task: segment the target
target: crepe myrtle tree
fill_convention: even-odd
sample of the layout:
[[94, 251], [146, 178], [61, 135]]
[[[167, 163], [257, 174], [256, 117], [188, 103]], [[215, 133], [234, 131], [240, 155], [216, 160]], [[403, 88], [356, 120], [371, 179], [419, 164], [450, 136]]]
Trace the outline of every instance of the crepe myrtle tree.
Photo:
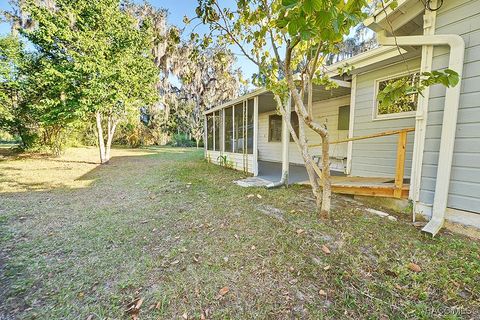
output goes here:
[[83, 119], [91, 119], [95, 121], [97, 132], [101, 163], [107, 163], [110, 158], [110, 151], [116, 127], [128, 115], [138, 111], [141, 106], [155, 102], [158, 96], [155, 87], [158, 77], [158, 71], [151, 56], [151, 47], [153, 42], [152, 25], [148, 18], [141, 23], [128, 11], [125, 3], [119, 0], [104, 0], [100, 1], [80, 0], [75, 1], [65, 0], [56, 0], [54, 10], [34, 0], [25, 0], [25, 9], [35, 22], [35, 28], [23, 32], [25, 36], [36, 48], [39, 54], [49, 57], [54, 65], [63, 66], [59, 68], [52, 68], [54, 74], [61, 74], [59, 81], [63, 78], [70, 83], [74, 83], [70, 90], [62, 93], [62, 100], [67, 101], [74, 99], [78, 101], [78, 110], [74, 111]]
[[[259, 67], [259, 73], [253, 77], [256, 84], [264, 86], [273, 93], [277, 104], [277, 110], [283, 115], [292, 137], [300, 151], [306, 167], [319, 212], [321, 216], [328, 216], [331, 205], [331, 188], [329, 162], [329, 133], [326, 123], [319, 123], [313, 117], [313, 85], [320, 84], [330, 87], [335, 86], [326, 75], [325, 59], [329, 54], [338, 52], [338, 45], [355, 25], [365, 17], [362, 8], [366, 5], [366, 1], [358, 0], [238, 0], [236, 10], [221, 6], [214, 0], [200, 0], [196, 12], [199, 19], [210, 26], [210, 32], [202, 41], [209, 43], [211, 37], [215, 37], [219, 42], [236, 45], [246, 57]], [[314, 162], [305, 132], [308, 127], [320, 136], [322, 143], [322, 155], [321, 168]], [[300, 122], [297, 136], [287, 113], [286, 104], [290, 96]]]
[[[302, 155], [317, 202], [317, 206], [321, 216], [329, 216], [331, 201], [331, 186], [329, 164], [329, 134], [327, 124], [317, 122], [312, 116], [313, 102], [313, 85], [323, 85], [328, 89], [336, 86], [326, 74], [329, 70], [326, 66], [327, 59], [333, 54], [338, 54], [342, 44], [352, 28], [363, 20], [371, 9], [372, 3], [362, 0], [236, 0], [237, 8], [221, 7], [216, 0], [198, 0], [197, 17], [210, 26], [210, 33], [203, 38], [203, 42], [208, 44], [213, 36], [221, 43], [236, 45], [245, 56], [259, 67], [259, 73], [253, 76], [256, 84], [264, 86], [273, 93], [277, 103], [277, 110], [283, 115], [289, 130]], [[455, 86], [459, 80], [457, 72], [448, 70], [421, 74], [420, 81], [408, 82], [402, 79], [388, 85], [378, 95], [380, 106], [393, 103], [405, 95], [420, 93], [428, 86], [439, 83], [448, 86]], [[305, 133], [307, 127], [320, 136], [322, 149], [322, 159], [320, 168], [312, 159], [312, 155]], [[285, 108], [289, 96], [291, 98], [300, 122], [297, 136]], [[393, 10], [397, 4], [395, 0], [387, 5], [380, 1], [379, 7], [385, 9], [389, 5]], [[340, 75], [348, 72], [351, 68], [347, 66], [338, 70]]]

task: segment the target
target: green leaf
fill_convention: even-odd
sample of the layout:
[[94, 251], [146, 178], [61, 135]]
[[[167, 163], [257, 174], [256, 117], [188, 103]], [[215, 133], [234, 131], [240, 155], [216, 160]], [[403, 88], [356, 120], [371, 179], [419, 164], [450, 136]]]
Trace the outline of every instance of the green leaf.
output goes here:
[[298, 33], [299, 25], [298, 21], [296, 20], [291, 20], [288, 24], [288, 30], [289, 34], [293, 36], [297, 34]]
[[323, 5], [322, 0], [313, 0], [312, 3], [313, 1], [313, 6], [314, 10], [319, 11], [317, 10], [321, 10]]
[[313, 0], [305, 0], [302, 7], [304, 11], [308, 14], [312, 14], [314, 10]]
[[292, 7], [296, 5], [297, 5], [298, 1], [299, 0], [282, 0], [282, 5], [285, 7]]

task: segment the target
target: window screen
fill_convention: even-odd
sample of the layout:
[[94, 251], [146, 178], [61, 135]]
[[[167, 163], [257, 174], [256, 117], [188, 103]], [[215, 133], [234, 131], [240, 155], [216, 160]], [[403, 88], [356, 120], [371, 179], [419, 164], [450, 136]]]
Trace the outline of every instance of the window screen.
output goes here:
[[207, 117], [207, 149], [209, 150], [213, 150], [213, 143], [214, 139], [213, 134], [214, 129], [213, 124], [213, 118], [212, 114], [208, 114]]
[[221, 134], [222, 134], [221, 130], [222, 126], [221, 111], [217, 111], [215, 112], [214, 113], [214, 122], [215, 136], [214, 134], [215, 139], [215, 143], [214, 147], [216, 151], [221, 151]]
[[225, 147], [224, 151], [227, 152], [233, 152], [233, 109], [234, 108], [230, 107], [225, 109], [225, 117], [224, 121], [225, 125]]
[[254, 101], [255, 100], [252, 99], [248, 100], [247, 117], [247, 135], [246, 139], [247, 143], [247, 153], [249, 154], [253, 154], [253, 143], [254, 123]]
[[234, 152], [237, 153], [243, 153], [245, 140], [244, 139], [244, 120], [243, 113], [244, 109], [243, 107], [243, 103], [234, 106]]

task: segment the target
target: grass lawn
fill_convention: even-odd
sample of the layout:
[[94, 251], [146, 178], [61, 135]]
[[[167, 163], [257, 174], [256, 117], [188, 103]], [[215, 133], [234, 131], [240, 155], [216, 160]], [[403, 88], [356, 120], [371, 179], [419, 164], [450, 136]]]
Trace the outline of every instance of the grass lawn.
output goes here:
[[[190, 149], [156, 148], [139, 150], [115, 149], [110, 165], [97, 165], [98, 151], [94, 148], [70, 149], [62, 158], [26, 157], [0, 160], [0, 319], [127, 319], [133, 317], [127, 311], [132, 301], [138, 306], [138, 319], [253, 319], [406, 319], [480, 319], [480, 245], [478, 241], [444, 232], [434, 239], [423, 234], [409, 223], [410, 216], [398, 216], [398, 222], [367, 213], [364, 207], [343, 197], [335, 197], [331, 220], [321, 222], [314, 213], [314, 203], [310, 191], [301, 187], [274, 190], [241, 188], [232, 183], [241, 173], [206, 163], [202, 158], [202, 152]], [[422, 271], [413, 272], [411, 263], [418, 265]]]

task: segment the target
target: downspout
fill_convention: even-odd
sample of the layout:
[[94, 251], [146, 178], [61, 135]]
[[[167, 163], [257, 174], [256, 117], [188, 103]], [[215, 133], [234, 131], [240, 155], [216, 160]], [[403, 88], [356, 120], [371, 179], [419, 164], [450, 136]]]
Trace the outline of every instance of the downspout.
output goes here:
[[288, 187], [289, 169], [289, 151], [290, 133], [288, 125], [290, 121], [291, 111], [291, 98], [289, 98], [287, 103], [285, 107], [285, 113], [284, 120], [282, 123], [282, 173], [280, 181], [270, 183], [266, 187], [267, 189], [276, 188], [284, 185]]
[[[457, 86], [446, 88], [441, 137], [434, 200], [432, 214], [430, 221], [422, 230], [435, 236], [443, 226], [445, 218], [449, 188], [457, 119], [461, 88], [461, 82]], [[378, 43], [385, 46], [430, 46], [450, 46], [449, 68], [457, 72], [461, 80], [463, 68], [465, 45], [463, 38], [458, 35], [434, 35], [412, 36], [387, 37], [385, 31], [378, 34]]]

